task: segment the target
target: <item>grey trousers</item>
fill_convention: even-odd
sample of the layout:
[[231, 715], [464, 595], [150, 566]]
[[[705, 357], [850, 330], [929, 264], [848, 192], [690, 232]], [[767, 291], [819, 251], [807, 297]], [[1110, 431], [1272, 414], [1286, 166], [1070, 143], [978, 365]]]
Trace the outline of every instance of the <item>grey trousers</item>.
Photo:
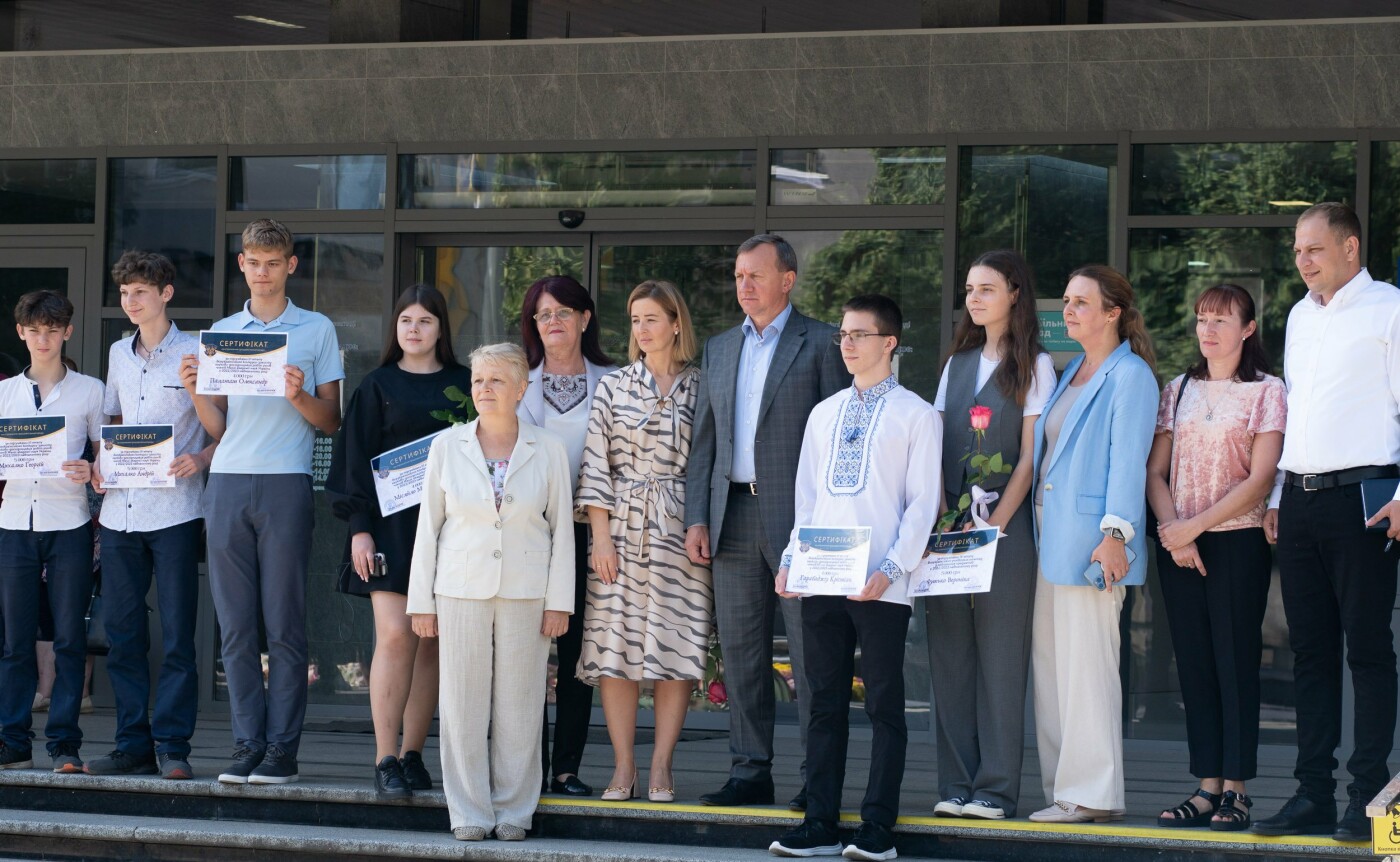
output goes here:
[[999, 545], [990, 593], [967, 596], [935, 596], [924, 600], [932, 687], [934, 695], [939, 794], [941, 798], [984, 799], [1004, 809], [1008, 817], [1015, 817], [1020, 788], [1024, 742], [1024, 719], [1033, 608], [1037, 571], [1029, 502], [1012, 518]]
[[[306, 581], [314, 516], [311, 478], [303, 474], [248, 475], [211, 473], [202, 500], [208, 540], [209, 581], [221, 637], [221, 652], [230, 700], [231, 724], [236, 746], [261, 750], [274, 743], [295, 757], [298, 749], [306, 705], [308, 652], [305, 619]], [[264, 690], [259, 637], [260, 618], [266, 633], [269, 661], [267, 686]]]
[[[730, 716], [731, 777], [746, 780], [767, 780], [771, 775], [775, 713], [774, 672], [772, 666], [775, 605], [782, 610], [797, 691], [798, 712], [804, 753], [810, 705], [803, 662], [801, 609], [798, 599], [781, 599], [773, 589], [782, 549], [766, 549], [756, 497], [731, 492], [719, 543], [712, 560], [717, 629], [724, 661], [724, 673]], [[805, 778], [805, 757], [801, 770]]]

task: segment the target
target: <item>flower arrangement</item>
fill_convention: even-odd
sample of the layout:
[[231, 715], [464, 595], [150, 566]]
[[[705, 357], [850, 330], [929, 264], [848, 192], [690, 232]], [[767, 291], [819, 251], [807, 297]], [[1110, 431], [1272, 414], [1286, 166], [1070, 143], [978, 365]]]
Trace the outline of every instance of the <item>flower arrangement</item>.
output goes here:
[[[959, 461], [966, 463], [973, 471], [970, 481], [973, 490], [961, 495], [955, 508], [943, 513], [936, 525], [937, 532], [947, 532], [964, 527], [972, 518], [973, 505], [984, 498], [980, 488], [994, 476], [1011, 473], [1013, 468], [1005, 463], [1000, 452], [987, 455], [982, 452], [986, 432], [990, 425], [993, 414], [991, 407], [977, 405], [969, 409], [969, 420], [974, 439], [974, 448]], [[990, 502], [996, 498], [990, 493], [986, 502]]]

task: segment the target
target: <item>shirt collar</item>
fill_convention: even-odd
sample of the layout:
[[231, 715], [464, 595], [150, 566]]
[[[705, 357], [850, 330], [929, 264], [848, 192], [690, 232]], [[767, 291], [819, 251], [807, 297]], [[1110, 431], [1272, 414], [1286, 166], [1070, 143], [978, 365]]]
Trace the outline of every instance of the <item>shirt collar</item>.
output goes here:
[[242, 311], [236, 316], [238, 324], [241, 328], [255, 322], [267, 329], [279, 325], [293, 326], [301, 322], [302, 311], [296, 306], [289, 296], [287, 296], [284, 311], [276, 318], [265, 324], [251, 312], [251, 299], [245, 301]]
[[887, 394], [899, 385], [896, 377], [892, 374], [879, 383], [862, 392], [852, 383], [852, 387], [855, 397], [863, 403], [870, 404]]
[[[1364, 291], [1373, 281], [1366, 267], [1362, 267], [1359, 272], [1336, 292], [1327, 304], [1326, 308], [1341, 307], [1351, 297]], [[1324, 308], [1313, 291], [1308, 291], [1307, 297], [1315, 308], [1320, 309]]]
[[793, 308], [790, 302], [779, 315], [760, 334], [751, 318], [747, 314], [742, 324], [742, 329], [747, 338], [755, 338], [761, 342], [771, 336], [780, 336], [791, 315]]
[[[181, 333], [174, 321], [172, 320], [166, 334], [156, 348], [151, 351], [152, 355], [160, 353]], [[139, 359], [140, 355], [137, 350], [137, 345], [140, 338], [139, 328], [132, 337], [130, 346], [132, 355]]]

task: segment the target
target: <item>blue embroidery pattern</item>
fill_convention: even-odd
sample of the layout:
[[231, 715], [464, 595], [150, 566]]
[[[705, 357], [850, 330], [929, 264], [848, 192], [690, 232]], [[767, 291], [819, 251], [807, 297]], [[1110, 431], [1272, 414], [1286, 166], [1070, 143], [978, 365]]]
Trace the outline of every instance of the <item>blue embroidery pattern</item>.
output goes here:
[[827, 491], [834, 496], [853, 496], [863, 492], [868, 478], [870, 461], [870, 445], [884, 407], [883, 396], [899, 385], [896, 379], [892, 376], [863, 393], [854, 393], [843, 403], [834, 430], [827, 479]]

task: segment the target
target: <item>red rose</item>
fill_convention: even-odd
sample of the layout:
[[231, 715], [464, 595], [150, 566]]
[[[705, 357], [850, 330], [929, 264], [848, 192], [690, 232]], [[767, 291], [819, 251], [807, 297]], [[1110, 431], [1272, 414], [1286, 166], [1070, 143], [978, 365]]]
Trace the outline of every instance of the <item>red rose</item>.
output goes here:
[[708, 700], [717, 705], [721, 705], [727, 703], [727, 692], [724, 683], [720, 681], [714, 681], [708, 686], [707, 695]]
[[993, 412], [991, 408], [984, 406], [975, 406], [970, 409], [970, 422], [972, 429], [980, 431], [986, 431], [989, 427]]

